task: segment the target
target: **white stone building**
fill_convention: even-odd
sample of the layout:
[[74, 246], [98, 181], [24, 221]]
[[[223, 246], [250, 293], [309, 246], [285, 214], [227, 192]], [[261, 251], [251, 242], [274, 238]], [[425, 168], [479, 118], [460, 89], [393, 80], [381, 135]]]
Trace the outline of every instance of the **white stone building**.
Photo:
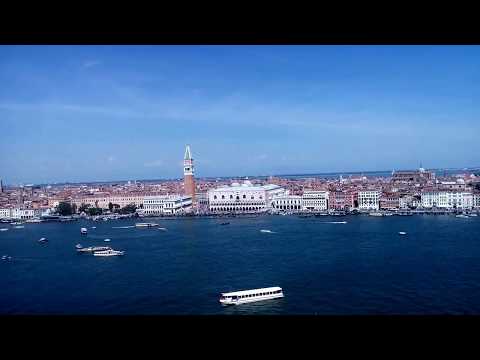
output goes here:
[[3, 208], [1, 209], [0, 210], [0, 219], [10, 219], [12, 216], [12, 209], [8, 208]]
[[422, 193], [421, 199], [422, 201], [422, 207], [426, 208], [430, 208], [437, 207], [435, 208], [456, 209], [471, 209], [473, 206], [473, 194], [468, 192], [442, 191], [431, 191], [429, 192]]
[[303, 203], [302, 196], [294, 195], [283, 195], [285, 196], [280, 196], [273, 199], [271, 203], [271, 205], [272, 209], [277, 210], [284, 210], [297, 211], [302, 210], [303, 206], [302, 208]]
[[473, 207], [477, 209], [480, 209], [480, 193], [474, 193], [473, 196]]
[[379, 204], [380, 192], [378, 191], [359, 191], [358, 194], [358, 199], [359, 209], [362, 210], [379, 210]]
[[328, 205], [329, 191], [305, 191], [302, 196], [302, 209], [304, 210], [323, 211], [328, 209]]
[[213, 212], [260, 212], [265, 211], [271, 208], [271, 204], [274, 199], [287, 194], [286, 190], [280, 186], [271, 184], [263, 185], [253, 185], [250, 181], [246, 181], [242, 184], [234, 183], [230, 186], [225, 186], [209, 190], [208, 195], [209, 209]]
[[109, 209], [109, 203], [118, 205], [122, 208], [133, 203], [138, 209], [143, 203], [145, 195], [114, 195], [112, 196], [95, 196], [79, 198], [72, 201], [78, 208], [83, 204], [104, 209]]
[[143, 210], [139, 212], [145, 215], [161, 215], [176, 214], [180, 212], [185, 212], [190, 210], [192, 206], [192, 197], [183, 195], [165, 195], [161, 196], [145, 196], [143, 200]]

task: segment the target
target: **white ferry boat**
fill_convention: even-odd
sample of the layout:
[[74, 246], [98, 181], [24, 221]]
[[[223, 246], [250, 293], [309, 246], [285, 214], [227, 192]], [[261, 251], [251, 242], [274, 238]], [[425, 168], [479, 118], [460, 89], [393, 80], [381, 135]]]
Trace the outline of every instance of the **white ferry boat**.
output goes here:
[[283, 290], [279, 287], [271, 287], [269, 288], [264, 288], [249, 290], [239, 291], [226, 293], [222, 293], [219, 302], [224, 305], [236, 305], [240, 304], [280, 298], [284, 297]]
[[86, 228], [82, 227], [80, 230], [81, 234], [87, 234], [87, 230], [88, 231]]
[[460, 214], [455, 216], [458, 218], [469, 218], [469, 216], [462, 214]]
[[97, 251], [92, 254], [95, 256], [120, 256], [124, 255], [124, 251], [118, 251], [111, 249], [103, 251]]
[[104, 251], [111, 250], [111, 247], [105, 246], [95, 246], [95, 247], [77, 248], [77, 252], [82, 252], [80, 253], [87, 252]]
[[373, 216], [380, 217], [384, 216], [384, 214], [380, 212], [373, 212], [369, 213], [369, 216]]
[[159, 226], [159, 224], [155, 223], [136, 223], [135, 226], [138, 227], [152, 227]]

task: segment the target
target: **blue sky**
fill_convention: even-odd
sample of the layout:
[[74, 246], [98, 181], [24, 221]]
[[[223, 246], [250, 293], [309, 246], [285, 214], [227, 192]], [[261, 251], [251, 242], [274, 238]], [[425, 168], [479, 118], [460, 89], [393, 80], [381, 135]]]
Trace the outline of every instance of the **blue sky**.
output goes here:
[[0, 177], [7, 183], [39, 183], [47, 182], [176, 178], [182, 176], [182, 160], [185, 144], [190, 143], [198, 176], [233, 176], [320, 172], [386, 170], [418, 167], [420, 162], [427, 168], [479, 166], [480, 105], [480, 46], [260, 46], [0, 46]]

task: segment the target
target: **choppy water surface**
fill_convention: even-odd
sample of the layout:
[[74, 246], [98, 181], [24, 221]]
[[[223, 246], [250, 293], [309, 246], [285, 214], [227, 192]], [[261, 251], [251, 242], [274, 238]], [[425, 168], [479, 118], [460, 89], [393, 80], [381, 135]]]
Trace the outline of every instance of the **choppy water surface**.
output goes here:
[[[0, 233], [0, 255], [11, 255], [12, 261], [0, 260], [0, 314], [480, 314], [480, 218], [463, 219], [447, 216], [423, 216], [378, 218], [365, 216], [306, 218], [283, 216], [269, 216], [255, 218], [231, 218], [228, 225], [220, 225], [223, 219], [151, 219], [167, 229], [132, 227], [135, 220], [29, 224], [20, 230], [2, 223], [0, 228], [10, 228]], [[223, 308], [218, 302], [219, 292], [281, 285], [286, 298]], [[127, 253], [122, 257], [94, 257], [89, 254], [77, 254], [74, 247], [78, 243], [87, 246], [109, 246]], [[80, 235], [80, 227], [88, 227], [88, 235]], [[49, 239], [45, 245], [36, 241], [42, 237]], [[398, 231], [406, 231], [408, 235], [400, 236]]]

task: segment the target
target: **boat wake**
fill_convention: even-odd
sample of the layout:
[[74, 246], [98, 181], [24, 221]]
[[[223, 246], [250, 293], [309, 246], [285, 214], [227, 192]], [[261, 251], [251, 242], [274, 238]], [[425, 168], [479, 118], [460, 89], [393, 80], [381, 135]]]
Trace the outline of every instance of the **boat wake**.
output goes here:
[[260, 229], [260, 232], [265, 233], [276, 233], [276, 232], [269, 230], [262, 229], [261, 231]]
[[324, 222], [322, 223], [331, 224], [347, 224], [347, 221], [334, 221], [330, 222]]
[[121, 226], [117, 227], [112, 227], [112, 229], [122, 229], [135, 228], [135, 226]]

